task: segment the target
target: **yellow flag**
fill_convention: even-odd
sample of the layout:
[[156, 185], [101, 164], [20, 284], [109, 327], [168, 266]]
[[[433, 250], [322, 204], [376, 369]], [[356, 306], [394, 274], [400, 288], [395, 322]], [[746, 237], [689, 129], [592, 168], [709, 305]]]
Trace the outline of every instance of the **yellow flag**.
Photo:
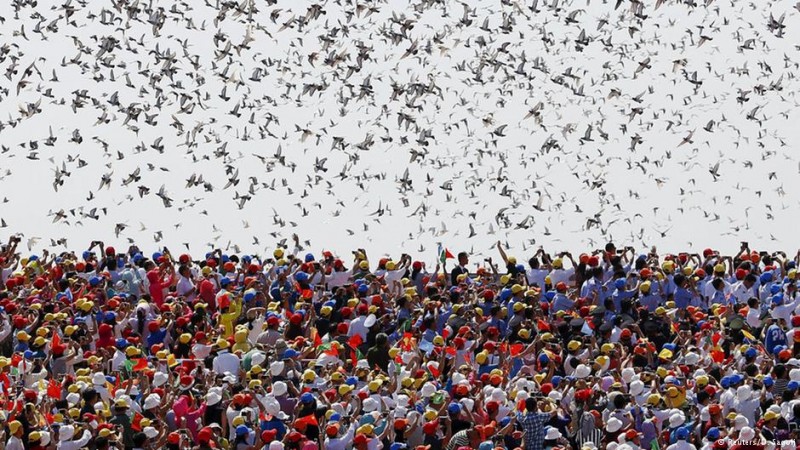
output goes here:
[[755, 341], [756, 339], [752, 334], [747, 331], [743, 330], [741, 330], [742, 334], [748, 339]]

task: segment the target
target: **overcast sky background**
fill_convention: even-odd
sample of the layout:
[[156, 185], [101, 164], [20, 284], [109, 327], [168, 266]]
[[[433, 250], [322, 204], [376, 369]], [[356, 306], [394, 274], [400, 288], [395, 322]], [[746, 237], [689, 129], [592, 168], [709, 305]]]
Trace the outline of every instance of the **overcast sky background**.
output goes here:
[[[229, 102], [219, 98], [227, 57], [215, 63], [214, 33], [223, 32], [235, 46], [243, 40], [249, 26], [231, 13], [215, 27], [216, 10], [197, 1], [183, 14], [204, 30], [186, 30], [185, 23], [168, 19], [157, 38], [147, 23], [130, 21], [128, 29], [98, 23], [105, 2], [74, 3], [77, 28], [59, 20], [57, 32], [32, 32], [39, 19], [46, 25], [65, 12], [56, 3], [21, 10], [18, 19], [8, 3], [0, 5], [0, 16], [5, 18], [3, 41], [18, 64], [0, 104], [0, 118], [6, 123], [20, 117], [20, 106], [40, 100], [42, 112], [0, 131], [4, 152], [0, 161], [3, 232], [43, 238], [31, 251], [50, 246], [49, 238], [67, 237], [69, 249], [81, 250], [95, 238], [124, 249], [130, 237], [147, 251], [163, 244], [198, 255], [215, 245], [231, 251], [230, 243], [249, 253], [271, 253], [279, 239], [296, 232], [314, 253], [329, 249], [342, 254], [363, 246], [374, 256], [404, 252], [433, 262], [437, 242], [455, 251], [471, 250], [478, 256], [497, 255], [491, 248], [498, 239], [511, 245], [511, 253], [528, 258], [537, 247], [578, 252], [612, 239], [619, 245], [656, 245], [663, 251], [701, 250], [708, 245], [732, 253], [744, 239], [754, 248], [796, 249], [798, 162], [797, 64], [800, 60], [798, 11], [788, 2], [718, 2], [693, 8], [673, 3], [644, 9], [648, 17], [642, 24], [610, 2], [567, 2], [557, 14], [543, 5], [538, 13], [490, 1], [475, 1], [472, 26], [459, 26], [463, 5], [452, 0], [418, 14], [404, 0], [378, 4], [379, 12], [350, 19], [349, 36], [338, 35], [330, 49], [322, 52], [320, 36], [347, 19], [343, 8], [329, 1], [322, 16], [302, 28], [279, 29], [292, 15], [304, 15], [312, 1], [279, 2], [280, 14], [274, 24], [269, 17], [274, 8], [260, 2], [252, 20], [273, 36], [251, 26], [254, 42], [233, 57], [226, 73], [244, 84], [228, 83]], [[155, 90], [142, 70], [157, 71], [154, 48], [177, 53], [175, 83], [157, 82], [168, 98], [160, 111], [155, 108]], [[504, 80], [503, 70], [483, 69], [483, 84], [457, 66], [475, 67], [482, 56], [496, 54], [512, 74], [524, 51], [530, 83]], [[443, 94], [417, 98], [418, 111], [406, 105], [407, 96], [390, 102], [392, 82], [435, 83]], [[123, 107], [135, 102], [157, 116], [157, 126], [148, 126], [140, 114], [137, 132], [122, 124], [126, 114], [106, 101], [116, 91]], [[383, 28], [400, 29], [388, 19], [404, 15], [417, 20], [406, 41], [394, 46], [380, 35]], [[338, 97], [352, 85], [355, 93], [368, 75], [373, 85], [374, 101], [352, 99], [342, 117]], [[113, 53], [115, 68], [94, 67], [101, 37], [113, 36], [123, 42]], [[397, 114], [412, 113], [418, 125], [434, 134], [427, 148], [415, 142], [420, 132], [398, 128]], [[95, 124], [102, 112], [91, 104], [72, 112], [73, 91], [83, 89], [107, 110], [109, 123]], [[188, 131], [203, 122], [191, 155], [171, 124], [173, 113]], [[347, 64], [354, 64], [359, 42], [374, 47], [362, 70], [343, 80]], [[442, 40], [430, 54], [402, 57], [413, 39], [422, 47], [438, 32]], [[179, 100], [169, 91], [208, 98], [190, 114], [179, 113]], [[246, 193], [250, 176], [276, 189], [262, 188], [239, 210], [233, 196]], [[247, 123], [251, 113], [262, 126], [270, 114], [280, 119], [267, 127], [277, 138], [260, 139], [256, 125]], [[738, 91], [780, 82], [782, 89], [750, 94], [748, 102], [737, 103]], [[269, 170], [256, 155], [271, 159], [279, 145], [292, 169], [276, 164]], [[351, 59], [336, 69], [322, 63], [330, 51], [350, 53]], [[786, 14], [784, 36], [778, 38], [767, 27], [769, 16]], [[184, 186], [193, 172], [214, 185], [214, 192]], [[226, 164], [239, 170], [240, 185], [223, 190]], [[64, 161], [71, 176], [54, 192], [53, 173]], [[61, 64], [78, 54], [78, 40], [94, 53], [80, 56], [89, 65]], [[201, 64], [202, 85], [184, 54], [182, 41]], [[415, 190], [400, 194], [398, 181], [407, 167]], [[299, 96], [305, 83], [327, 83], [321, 94]], [[583, 28], [593, 41], [581, 52], [573, 41]], [[544, 103], [541, 125], [525, 114], [538, 102]], [[167, 209], [155, 194], [163, 184], [175, 203]], [[16, 93], [25, 68], [34, 62], [42, 77], [32, 74]], [[237, 118], [227, 113], [241, 100], [253, 106]], [[134, 150], [141, 142], [148, 148], [160, 136], [165, 152]], [[139, 166], [142, 180], [122, 187], [122, 180]], [[296, 124], [322, 136], [301, 142]], [[696, 92], [682, 72], [696, 73], [703, 84]], [[368, 151], [354, 148], [369, 133], [376, 142]], [[498, 29], [507, 14], [516, 21], [510, 34]], [[540, 147], [551, 136], [561, 147], [545, 154]], [[328, 172], [314, 172], [314, 159], [326, 157]], [[129, 38], [144, 42], [133, 55], [123, 44]], [[567, 88], [552, 81], [569, 69], [577, 78], [566, 78]], [[227, 157], [215, 157], [216, 139], [227, 144]], [[28, 159], [31, 139], [39, 141], [38, 160]], [[267, 70], [259, 83], [248, 80], [256, 66]], [[47, 214], [63, 209], [68, 215], [69, 226]], [[350, 144], [344, 151], [330, 147], [334, 135]], [[111, 188], [97, 191], [102, 174], [111, 174]], [[590, 123], [594, 127], [593, 142], [579, 141]], [[509, 218], [509, 229], [494, 222], [500, 210]], [[508, 125], [493, 147], [491, 132], [501, 125]], [[634, 76], [638, 63], [649, 57], [651, 67]], [[43, 146], [50, 126], [57, 140], [54, 146]], [[534, 57], [546, 65], [549, 75], [533, 69]], [[68, 142], [75, 128], [79, 129], [84, 143]], [[79, 216], [97, 206], [100, 220]], [[428, 155], [410, 164], [411, 151], [425, 151]], [[0, 76], [14, 62], [8, 55], [0, 64]], [[643, 107], [645, 113], [628, 122], [633, 107]], [[631, 136], [638, 133], [644, 141], [631, 151]], [[597, 214], [602, 225], [587, 227], [587, 218]], [[579, 9], [575, 24], [566, 24], [567, 13]], [[673, 60], [686, 59], [685, 69], [673, 71]], [[715, 182], [708, 169], [719, 162], [719, 178]], [[694, 129], [693, 142], [680, 146], [681, 139]], [[547, 48], [540, 37], [545, 31], [555, 42]], [[749, 38], [756, 39], [752, 50], [738, 48]], [[273, 211], [288, 223], [283, 228], [274, 223]], [[474, 42], [479, 35], [492, 42], [482, 48]], [[150, 194], [140, 198], [136, 189], [148, 185]], [[379, 205], [390, 210], [380, 217], [372, 215]], [[411, 215], [424, 202], [427, 215]], [[757, 105], [757, 122], [745, 117]], [[543, 212], [533, 209], [541, 191]], [[128, 225], [117, 239], [115, 224]], [[154, 243], [155, 231], [162, 231], [164, 241]], [[598, 136], [598, 126], [608, 133], [607, 142]], [[108, 155], [94, 138], [108, 142]], [[151, 2], [170, 10], [173, 2]], [[488, 16], [490, 32], [479, 29]], [[529, 215], [528, 228], [515, 227]], [[611, 52], [599, 40], [611, 38]], [[281, 68], [263, 62], [282, 59]], [[604, 181], [592, 189], [585, 180]], [[254, 139], [242, 141], [245, 127]], [[570, 89], [583, 85], [584, 97]], [[712, 134], [702, 129], [714, 119]], [[701, 34], [713, 39], [698, 46]], [[313, 66], [307, 56], [320, 52]], [[286, 98], [287, 83], [297, 86]], [[127, 72], [134, 88], [124, 86]], [[601, 17], [610, 23], [597, 30]], [[613, 88], [623, 95], [608, 98]], [[346, 179], [336, 176], [347, 166]], [[452, 181], [452, 192], [440, 189]], [[78, 169], [76, 157], [88, 164]], [[42, 97], [49, 87], [54, 98]]]

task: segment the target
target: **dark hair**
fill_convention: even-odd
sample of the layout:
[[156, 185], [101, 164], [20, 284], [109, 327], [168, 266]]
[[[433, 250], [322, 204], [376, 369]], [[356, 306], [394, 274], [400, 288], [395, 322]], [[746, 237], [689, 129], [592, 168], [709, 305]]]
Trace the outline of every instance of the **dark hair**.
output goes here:
[[145, 312], [143, 308], [139, 308], [136, 312], [137, 318], [137, 329], [139, 335], [142, 336], [145, 328], [145, 318], [146, 320]]

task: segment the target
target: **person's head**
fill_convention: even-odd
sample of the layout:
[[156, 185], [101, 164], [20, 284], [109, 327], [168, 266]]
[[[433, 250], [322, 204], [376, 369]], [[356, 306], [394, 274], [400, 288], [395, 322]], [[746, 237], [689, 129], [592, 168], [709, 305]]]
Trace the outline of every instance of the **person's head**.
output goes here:
[[144, 448], [147, 443], [148, 439], [147, 435], [143, 432], [138, 432], [133, 435], [132, 441], [133, 440], [134, 447], [139, 448]]
[[467, 252], [460, 252], [458, 255], [458, 260], [459, 264], [463, 266], [468, 264], [468, 256]]
[[388, 346], [388, 336], [384, 333], [378, 333], [375, 338], [376, 346], [379, 348], [384, 348]]

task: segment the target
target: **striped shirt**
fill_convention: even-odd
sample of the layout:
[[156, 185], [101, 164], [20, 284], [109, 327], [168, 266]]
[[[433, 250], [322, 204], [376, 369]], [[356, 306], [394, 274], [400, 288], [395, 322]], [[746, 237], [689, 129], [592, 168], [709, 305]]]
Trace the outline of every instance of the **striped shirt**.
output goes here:
[[462, 446], [467, 446], [468, 448], [471, 444], [470, 440], [467, 434], [468, 430], [462, 430], [462, 431], [455, 433], [451, 438], [447, 446], [446, 445], [446, 450], [454, 450]]

